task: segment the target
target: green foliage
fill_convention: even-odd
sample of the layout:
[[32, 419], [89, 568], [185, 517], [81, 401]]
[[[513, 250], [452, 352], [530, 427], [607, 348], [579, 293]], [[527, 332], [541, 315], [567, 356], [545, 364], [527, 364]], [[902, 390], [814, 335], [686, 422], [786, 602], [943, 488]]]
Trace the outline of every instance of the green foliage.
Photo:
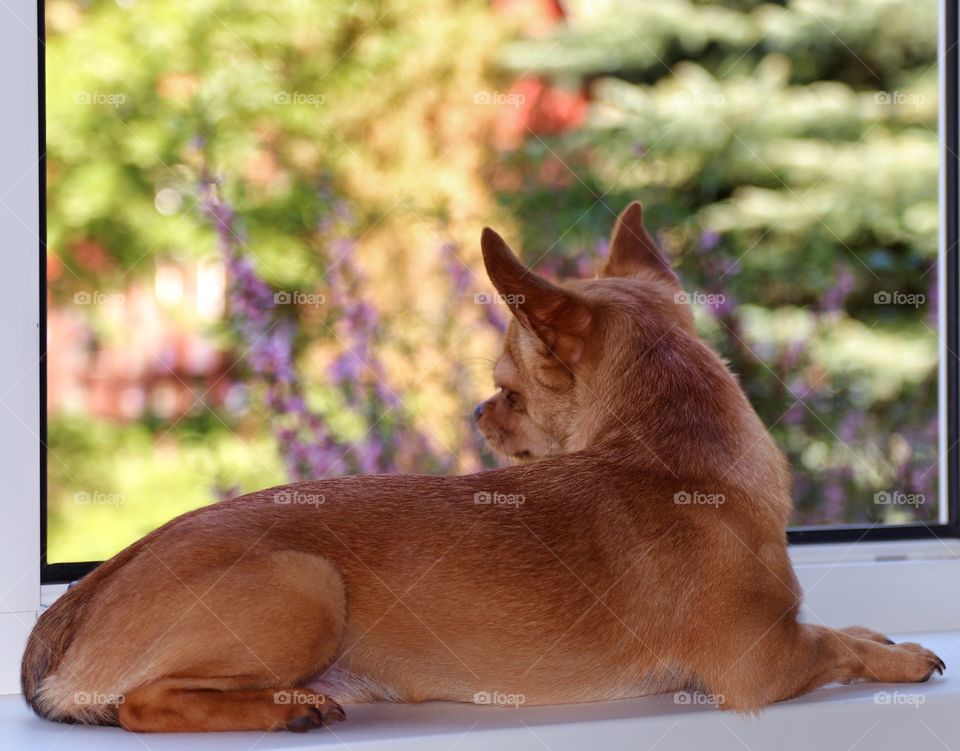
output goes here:
[[774, 52], [795, 60], [794, 79], [805, 84], [821, 80], [853, 80], [877, 87], [894, 86], [913, 68], [929, 69], [937, 54], [937, 3], [926, 0], [912, 4], [901, 0], [850, 0], [840, 3], [829, 0], [795, 0], [778, 4], [743, 0], [718, 3], [704, 0], [611, 0], [601, 3], [575, 3], [571, 28], [561, 27], [544, 39], [518, 40], [505, 49], [503, 61], [510, 70], [521, 71], [533, 70], [558, 77], [612, 75], [629, 80], [650, 81], [660, 78], [680, 61], [694, 59], [723, 76], [735, 70], [750, 71], [758, 60]]
[[[393, 388], [425, 408], [417, 415], [448, 442], [464, 431], [460, 403], [422, 397], [439, 386], [433, 372], [405, 381], [396, 374], [414, 370], [395, 354], [432, 352], [430, 342], [397, 314], [414, 318], [426, 288], [444, 289], [417, 254], [435, 253], [441, 229], [436, 219], [477, 195], [478, 137], [494, 112], [473, 102], [476, 91], [487, 89], [488, 60], [503, 29], [492, 23], [482, 0], [422, 0], [404, 5], [386, 0], [283, 1], [236, 0], [49, 0], [46, 6], [49, 276], [51, 306], [89, 323], [95, 332], [93, 347], [127, 342], [135, 335], [121, 318], [95, 306], [71, 307], [75, 291], [121, 292], [150, 282], [158, 262], [199, 260], [217, 256], [216, 233], [199, 209], [201, 172], [206, 168], [224, 180], [220, 190], [239, 215], [245, 248], [259, 275], [275, 288], [327, 293], [329, 268], [342, 257], [343, 227], [365, 236], [360, 253], [371, 282], [363, 289], [384, 311], [384, 333], [376, 338], [394, 348]], [[68, 412], [51, 415], [49, 478], [51, 560], [102, 558], [173, 515], [216, 499], [220, 490], [251, 490], [286, 479], [257, 386], [239, 412], [187, 416], [169, 433], [171, 420], [150, 415], [122, 427]], [[392, 428], [398, 418], [390, 414], [368, 415], [363, 425], [342, 408], [325, 369], [340, 348], [326, 311], [292, 306], [280, 312], [299, 323], [298, 366], [310, 400], [329, 413], [331, 427], [345, 442]], [[248, 348], [225, 321], [199, 333], [227, 352], [232, 382], [248, 372], [241, 361]], [[123, 504], [75, 503], [76, 492], [123, 496]], [[318, 228], [331, 215], [337, 195], [350, 206], [349, 220]], [[476, 401], [467, 381], [461, 398]]]
[[285, 471], [273, 440], [267, 436], [230, 430], [223, 425], [181, 425], [171, 431], [156, 432], [147, 425], [115, 425], [95, 420], [65, 416], [52, 419], [49, 425], [49, 476], [48, 557], [51, 562], [103, 560], [176, 515], [206, 504], [232, 489], [267, 487], [285, 482]]
[[[797, 475], [798, 523], [934, 518], [938, 463], [935, 428], [937, 347], [935, 287], [938, 239], [937, 10], [936, 2], [799, 0], [781, 3], [613, 0], [576, 6], [569, 25], [542, 39], [517, 40], [506, 47], [502, 62], [510, 71], [530, 69], [567, 88], [588, 81], [592, 104], [587, 126], [548, 140], [530, 139], [510, 163], [523, 177], [521, 191], [501, 195], [501, 202], [519, 216], [538, 218], [525, 224], [526, 248], [541, 248], [544, 238], [561, 238], [555, 249], [576, 258], [602, 238], [602, 226], [631, 199], [644, 200], [648, 221], [675, 260], [688, 289], [723, 296], [726, 302], [699, 318], [704, 332], [731, 362], [755, 406], [789, 454]], [[872, 504], [873, 493], [894, 488], [928, 496], [921, 509], [894, 509]], [[577, 179], [553, 186], [529, 177], [546, 154], [565, 165]], [[877, 304], [893, 293], [918, 296], [919, 304]]]
[[[431, 133], [429, 119], [448, 102], [470, 103], [491, 36], [482, 29], [482, 3], [424, 0], [410, 7], [382, 0], [272, 3], [222, 0], [117, 3], [109, 0], [86, 3], [55, 0], [48, 11], [49, 247], [69, 268], [59, 281], [68, 288], [90, 280], [118, 284], [150, 269], [156, 256], [202, 256], [213, 252], [214, 237], [198, 214], [196, 174], [201, 149], [216, 173], [228, 175], [227, 197], [242, 215], [261, 274], [281, 286], [321, 276], [326, 256], [310, 243], [311, 226], [328, 206], [318, 189], [328, 184], [351, 198], [371, 223], [396, 202], [425, 161], [443, 154], [444, 140]], [[407, 200], [423, 211], [435, 211], [446, 194], [427, 179]], [[76, 255], [77, 245], [94, 242], [105, 258], [95, 265]]]
[[[475, 93], [493, 89], [489, 62], [505, 29], [481, 0], [331, 0], [323, 2], [50, 0], [47, 4], [49, 228], [52, 301], [64, 305], [77, 289], [122, 290], [167, 258], [199, 259], [215, 253], [214, 234], [197, 209], [197, 177], [204, 165], [226, 178], [221, 191], [242, 220], [245, 248], [261, 277], [279, 289], [321, 290], [335, 253], [330, 233], [315, 226], [343, 196], [354, 214], [346, 224], [363, 236], [357, 252], [384, 329], [376, 338], [396, 389], [456, 452], [474, 457], [463, 438], [462, 397], [487, 386], [494, 337], [480, 331], [438, 276], [436, 246], [447, 238], [471, 264], [465, 289], [485, 289], [475, 251], [478, 225], [503, 218], [521, 234], [528, 261], [566, 256], [568, 271], [600, 252], [617, 210], [638, 197], [690, 290], [726, 296], [726, 304], [697, 314], [703, 332], [732, 363], [753, 403], [790, 456], [797, 477], [798, 523], [933, 519], [937, 484], [935, 282], [937, 243], [937, 4], [931, 0], [784, 1], [626, 0], [574, 3], [572, 20], [544, 38], [515, 40], [502, 48], [504, 78], [530, 71], [570, 90], [589, 89], [592, 99], [587, 125], [556, 137], [529, 136], [516, 150], [493, 154], [485, 140], [496, 109], [475, 104]], [[283, 469], [255, 388], [245, 415], [188, 416], [178, 428], [149, 420], [121, 427], [71, 415], [56, 415], [50, 425], [51, 557], [56, 560], [105, 556], [167, 518], [217, 497], [213, 485], [251, 489], [284, 480]], [[345, 441], [362, 435], [383, 415], [351, 416], [323, 375], [338, 344], [321, 312], [290, 310], [301, 326], [300, 366], [308, 399]], [[871, 494], [887, 489], [928, 494], [921, 509], [875, 506]], [[922, 305], [877, 305], [877, 294], [927, 295]], [[77, 491], [117, 495], [123, 503], [77, 503]], [[110, 338], [122, 321], [97, 322], [97, 310], [87, 310], [101, 337]], [[496, 198], [503, 213], [491, 212], [489, 191], [507, 175]], [[225, 325], [215, 333], [227, 347], [235, 340]]]

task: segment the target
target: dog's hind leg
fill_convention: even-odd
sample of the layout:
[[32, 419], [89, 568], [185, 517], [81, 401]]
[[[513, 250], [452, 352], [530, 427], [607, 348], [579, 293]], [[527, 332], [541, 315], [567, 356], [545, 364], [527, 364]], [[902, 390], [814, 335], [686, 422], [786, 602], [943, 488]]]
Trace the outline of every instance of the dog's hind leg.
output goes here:
[[119, 722], [126, 729], [140, 732], [266, 730], [306, 731], [344, 718], [343, 710], [332, 699], [309, 689], [244, 689], [244, 678], [212, 681], [208, 679], [188, 680], [174, 678], [156, 682], [129, 694], [119, 708]]
[[[155, 575], [163, 584], [145, 585], [150, 594], [133, 604], [136, 593], [125, 588], [128, 598], [124, 604], [105, 602], [92, 613], [64, 656], [59, 669], [45, 680], [40, 692], [54, 719], [117, 723], [133, 731], [205, 731], [275, 729], [302, 730], [344, 717], [336, 702], [302, 686], [330, 662], [341, 644], [345, 623], [345, 591], [338, 570], [324, 557], [291, 550], [250, 554], [229, 564], [211, 566], [184, 577], [158, 566]], [[115, 703], [110, 713], [97, 711], [98, 696]], [[85, 706], [76, 708], [77, 696]]]

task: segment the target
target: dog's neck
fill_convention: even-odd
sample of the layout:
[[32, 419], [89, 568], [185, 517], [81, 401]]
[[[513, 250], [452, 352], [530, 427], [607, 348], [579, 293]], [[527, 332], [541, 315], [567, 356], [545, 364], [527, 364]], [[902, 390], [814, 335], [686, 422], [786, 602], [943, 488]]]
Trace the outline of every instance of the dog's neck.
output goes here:
[[[633, 463], [683, 481], [703, 481], [727, 484], [751, 491], [761, 488], [776, 495], [789, 498], [789, 475], [786, 462], [731, 373], [712, 349], [679, 331], [640, 348], [626, 347], [622, 358], [583, 395], [593, 403], [579, 410], [579, 417], [563, 448], [566, 453], [583, 452], [615, 459], [618, 464]], [[642, 358], [630, 353], [643, 351]]]

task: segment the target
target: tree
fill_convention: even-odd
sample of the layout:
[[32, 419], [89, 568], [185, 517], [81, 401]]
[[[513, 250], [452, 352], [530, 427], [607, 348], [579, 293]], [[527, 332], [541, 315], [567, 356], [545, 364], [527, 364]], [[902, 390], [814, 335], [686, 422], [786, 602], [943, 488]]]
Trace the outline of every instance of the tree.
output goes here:
[[[553, 137], [531, 137], [511, 161], [520, 175], [537, 175], [531, 166], [555, 158], [570, 170], [559, 182], [526, 177], [521, 192], [501, 192], [502, 203], [527, 220], [526, 247], [542, 247], [541, 237], [562, 237], [558, 247], [573, 258], [595, 247], [615, 213], [634, 197], [645, 201], [648, 219], [675, 260], [698, 308], [702, 330], [732, 363], [754, 405], [790, 457], [796, 476], [797, 523], [934, 520], [938, 464], [936, 299], [938, 210], [937, 69], [937, 3], [896, 0], [837, 3], [809, 0], [779, 3], [614, 0], [603, 4], [576, 4], [568, 22], [543, 38], [518, 40], [504, 49], [503, 64], [512, 71], [532, 71], [559, 86], [585, 90], [592, 102], [587, 126]], [[909, 505], [887, 502], [896, 491], [926, 499]]]

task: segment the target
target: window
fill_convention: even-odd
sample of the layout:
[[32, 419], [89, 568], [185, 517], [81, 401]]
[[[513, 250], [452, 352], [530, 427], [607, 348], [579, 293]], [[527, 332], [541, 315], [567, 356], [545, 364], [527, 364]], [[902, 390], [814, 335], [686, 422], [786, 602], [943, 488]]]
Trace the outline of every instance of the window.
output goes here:
[[[703, 332], [732, 363], [756, 409], [789, 456], [796, 477], [794, 542], [947, 537], [958, 533], [956, 367], [956, 22], [954, 5], [927, 0], [843, 3], [668, 0], [536, 4], [511, 12], [455, 3], [434, 14], [386, 2], [254, 5], [60, 0], [46, 3], [46, 47], [45, 464], [42, 530], [44, 582], [69, 580], [180, 512], [238, 493], [305, 477], [361, 472], [468, 472], [493, 464], [465, 416], [490, 386], [489, 366], [507, 313], [490, 302], [476, 242], [482, 222], [508, 226], [531, 264], [556, 275], [592, 274], [617, 210], [638, 197], [682, 276]], [[218, 244], [216, 221], [230, 218]]]

